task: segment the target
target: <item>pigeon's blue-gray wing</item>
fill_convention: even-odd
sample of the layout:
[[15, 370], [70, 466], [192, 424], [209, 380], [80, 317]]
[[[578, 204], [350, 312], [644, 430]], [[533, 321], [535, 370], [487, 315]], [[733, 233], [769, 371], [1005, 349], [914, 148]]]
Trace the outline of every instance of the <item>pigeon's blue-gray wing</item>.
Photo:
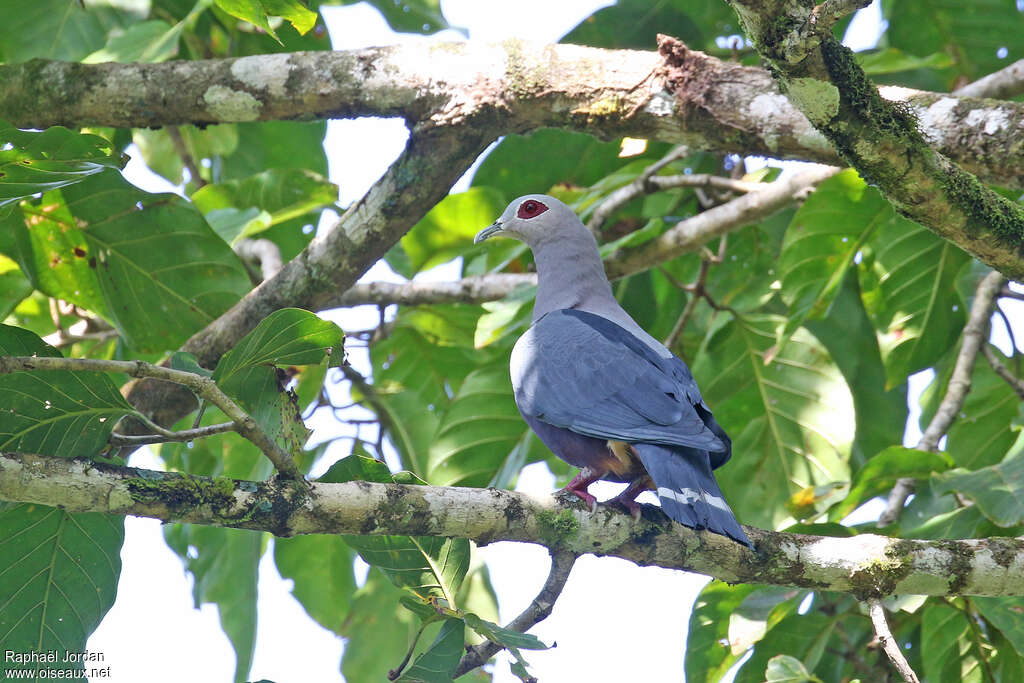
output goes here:
[[712, 467], [718, 467], [730, 456], [730, 442], [703, 403], [697, 384], [685, 363], [674, 356], [663, 357], [622, 327], [596, 314], [570, 309], [551, 311], [539, 319], [518, 341], [512, 355], [511, 374], [517, 404], [522, 412], [550, 424], [582, 434], [599, 438], [690, 447], [713, 452]]

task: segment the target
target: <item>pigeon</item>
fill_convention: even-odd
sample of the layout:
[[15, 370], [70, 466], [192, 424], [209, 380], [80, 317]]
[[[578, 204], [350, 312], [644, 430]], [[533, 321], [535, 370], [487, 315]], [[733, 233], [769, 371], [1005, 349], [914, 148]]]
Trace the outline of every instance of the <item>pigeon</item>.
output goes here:
[[628, 484], [623, 492], [609, 502], [640, 516], [640, 506], [635, 497], [647, 490], [655, 490], [664, 512], [675, 521], [697, 530], [709, 530], [752, 548], [751, 543], [726, 502], [712, 472], [731, 458], [731, 441], [711, 413], [688, 366], [657, 340], [643, 330], [615, 300], [593, 235], [566, 204], [548, 195], [532, 194], [516, 198], [493, 224], [477, 233], [476, 244], [498, 234], [520, 240], [532, 250], [539, 278], [531, 326], [517, 341], [511, 354], [510, 371], [516, 405], [527, 424], [554, 454], [581, 470], [565, 489], [595, 508], [596, 498], [587, 491], [590, 484], [601, 479]]

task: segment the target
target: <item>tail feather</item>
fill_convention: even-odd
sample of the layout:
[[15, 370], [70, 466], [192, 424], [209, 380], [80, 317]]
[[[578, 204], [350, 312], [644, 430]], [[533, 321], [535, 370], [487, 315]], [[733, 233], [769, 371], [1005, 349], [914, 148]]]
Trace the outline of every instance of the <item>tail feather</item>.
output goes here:
[[686, 526], [700, 530], [705, 529], [726, 536], [753, 549], [752, 544], [742, 529], [726, 501], [712, 473], [709, 456], [706, 451], [691, 448], [662, 446], [654, 444], [634, 444], [637, 454], [654, 482], [664, 512], [672, 519]]

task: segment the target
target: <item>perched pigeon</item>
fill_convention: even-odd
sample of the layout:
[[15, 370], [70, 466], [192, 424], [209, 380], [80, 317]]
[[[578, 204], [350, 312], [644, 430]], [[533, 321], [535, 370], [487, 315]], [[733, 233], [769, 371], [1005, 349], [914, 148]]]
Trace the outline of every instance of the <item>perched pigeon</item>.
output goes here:
[[517, 405], [526, 422], [555, 454], [581, 471], [566, 488], [593, 507], [595, 499], [586, 488], [599, 478], [630, 484], [614, 501], [638, 515], [637, 495], [647, 489], [655, 490], [668, 517], [694, 529], [707, 529], [753, 547], [723, 497], [711, 470], [724, 464], [731, 456], [731, 442], [705, 405], [689, 367], [645, 331], [617, 304], [606, 276], [595, 239], [567, 205], [547, 195], [527, 195], [514, 200], [495, 223], [475, 235], [478, 243], [496, 234], [523, 240], [533, 251], [539, 279], [532, 325], [518, 340], [511, 355], [511, 376]]

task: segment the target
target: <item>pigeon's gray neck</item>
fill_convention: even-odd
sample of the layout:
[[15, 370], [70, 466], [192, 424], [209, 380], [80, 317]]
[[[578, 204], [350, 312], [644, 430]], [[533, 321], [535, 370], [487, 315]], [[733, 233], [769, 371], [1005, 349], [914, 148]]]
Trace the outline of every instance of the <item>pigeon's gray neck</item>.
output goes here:
[[591, 310], [595, 307], [606, 308], [610, 305], [617, 306], [604, 270], [596, 242], [590, 232], [582, 231], [578, 236], [574, 234], [571, 238], [549, 240], [533, 248], [538, 275], [538, 289], [533, 314], [533, 321], [553, 310], [564, 309]]
[[538, 287], [533, 314], [533, 321], [554, 310], [565, 309], [583, 310], [603, 317], [614, 322], [641, 340], [661, 356], [668, 357], [672, 355], [669, 350], [640, 327], [618, 303], [613, 294], [600, 257], [596, 241], [591, 234], [580, 226], [581, 231], [568, 238], [547, 241], [532, 247], [538, 274]]

